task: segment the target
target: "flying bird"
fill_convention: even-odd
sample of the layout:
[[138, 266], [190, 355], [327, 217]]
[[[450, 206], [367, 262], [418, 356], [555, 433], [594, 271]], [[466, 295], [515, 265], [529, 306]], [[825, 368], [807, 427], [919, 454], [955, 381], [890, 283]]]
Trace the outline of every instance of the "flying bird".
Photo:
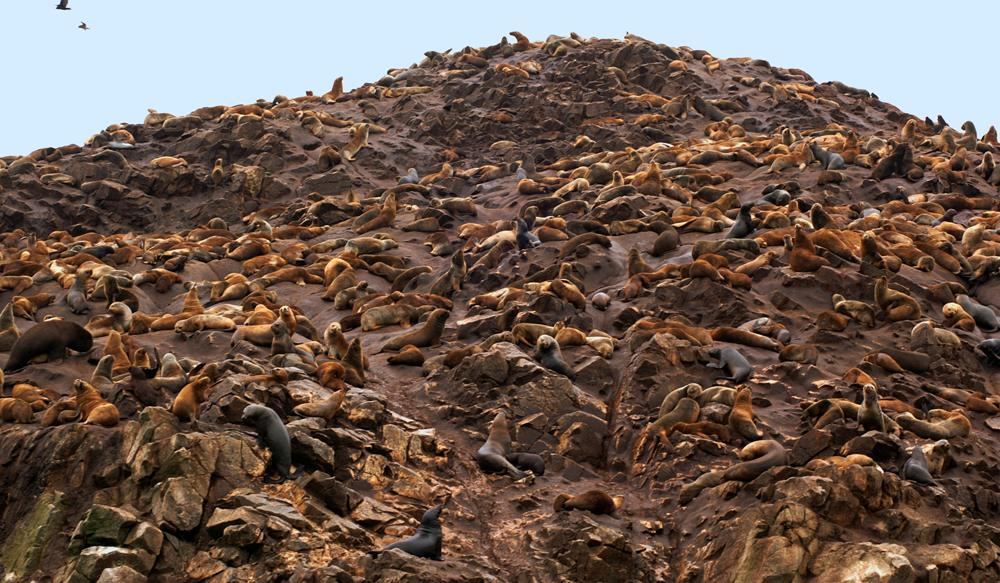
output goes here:
[[59, 10], [70, 10], [72, 9], [68, 7], [68, 0], [60, 0], [60, 3], [55, 7]]
[[89, 28], [84, 22], [81, 22], [81, 24], [78, 28], [85, 30], [85, 31], [90, 29]]

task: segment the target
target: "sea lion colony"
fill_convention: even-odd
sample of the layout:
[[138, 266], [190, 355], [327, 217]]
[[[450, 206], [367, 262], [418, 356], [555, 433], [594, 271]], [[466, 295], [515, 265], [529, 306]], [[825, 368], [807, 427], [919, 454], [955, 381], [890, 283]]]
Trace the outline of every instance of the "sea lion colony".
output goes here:
[[10, 353], [0, 411], [2, 569], [18, 577], [67, 575], [96, 582], [103, 572], [99, 551], [155, 582], [184, 571], [192, 581], [233, 573], [240, 581], [303, 576], [373, 581], [386, 569], [413, 569], [418, 556], [445, 560], [444, 567], [419, 566], [437, 580], [517, 579], [529, 569], [537, 580], [845, 580], [878, 570], [944, 580], [997, 580], [997, 413], [991, 367], [997, 364], [997, 210], [996, 132], [909, 117], [867, 91], [752, 59], [717, 59], [707, 52], [649, 42], [556, 37], [535, 43], [514, 32], [517, 42], [427, 54], [421, 62], [346, 93], [339, 78], [329, 93], [200, 109], [182, 117], [151, 111], [144, 124], [116, 124], [76, 145], [0, 159], [3, 277], [2, 348]]

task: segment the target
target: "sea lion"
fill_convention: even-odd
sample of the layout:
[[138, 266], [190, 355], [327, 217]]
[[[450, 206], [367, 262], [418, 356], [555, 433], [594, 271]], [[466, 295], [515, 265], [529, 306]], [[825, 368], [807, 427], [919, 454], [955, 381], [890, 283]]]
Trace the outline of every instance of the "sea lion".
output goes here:
[[971, 332], [975, 330], [977, 326], [975, 319], [963, 309], [961, 305], [953, 302], [948, 302], [942, 308], [942, 312], [945, 318], [942, 323], [945, 327], [957, 327], [967, 332]]
[[467, 266], [463, 252], [460, 248], [452, 255], [449, 269], [437, 280], [432, 285], [427, 293], [444, 297], [450, 292], [454, 291], [456, 292], [461, 291], [461, 285], [465, 280], [467, 272]]
[[845, 168], [845, 162], [843, 158], [840, 154], [829, 152], [822, 148], [819, 144], [814, 142], [810, 146], [814, 156], [821, 164], [823, 170], [839, 170]]
[[342, 358], [340, 363], [345, 369], [344, 381], [352, 385], [362, 387], [365, 381], [365, 371], [368, 360], [365, 354], [359, 338], [355, 338], [347, 345], [347, 349]]
[[430, 314], [422, 327], [400, 335], [393, 338], [383, 346], [380, 352], [391, 351], [397, 351], [404, 346], [411, 345], [421, 348], [440, 345], [446, 321], [450, 316], [450, 311], [438, 307]]
[[743, 462], [736, 464], [724, 472], [722, 478], [726, 481], [732, 480], [751, 481], [755, 479], [772, 467], [787, 465], [787, 452], [781, 444], [772, 440], [762, 440], [752, 442], [741, 450], [739, 457]]
[[815, 322], [818, 330], [844, 331], [848, 323], [848, 320], [839, 314], [826, 310], [824, 310], [817, 315]]
[[806, 233], [800, 226], [796, 225], [795, 228], [794, 242], [790, 257], [789, 267], [794, 272], [815, 272], [821, 267], [830, 265], [829, 261], [824, 258], [817, 255], [815, 246]]
[[729, 373], [730, 377], [722, 377], [718, 380], [728, 380], [738, 384], [744, 383], [750, 376], [753, 371], [752, 367], [743, 355], [734, 348], [726, 346], [727, 347], [713, 347], [709, 349], [708, 355], [713, 358], [719, 358], [719, 363], [707, 363], [708, 368], [716, 368], [721, 370], [725, 370]]
[[34, 411], [30, 404], [18, 398], [0, 398], [0, 420], [8, 422], [24, 424], [31, 423], [33, 419]]
[[20, 333], [14, 320], [13, 305], [8, 303], [0, 314], [0, 352], [6, 352], [10, 351], [20, 336]]
[[[950, 412], [936, 409], [929, 412], [929, 421], [919, 420], [909, 413], [901, 413], [894, 419], [904, 430], [909, 431], [922, 438], [938, 440], [954, 437], [967, 436], [971, 430], [971, 424], [965, 416], [958, 412]], [[937, 419], [943, 420], [938, 423]]]
[[831, 298], [834, 308], [837, 313], [849, 316], [860, 323], [870, 328], [874, 327], [876, 319], [874, 309], [869, 305], [859, 301], [851, 300], [846, 300], [841, 294], [834, 294]]
[[917, 445], [913, 449], [911, 456], [904, 464], [900, 472], [900, 477], [905, 480], [909, 480], [914, 481], [921, 485], [938, 487], [939, 485], [932, 477], [928, 467], [928, 462], [921, 446]]
[[112, 427], [118, 424], [120, 419], [119, 412], [115, 406], [104, 400], [96, 389], [84, 381], [78, 379], [73, 383], [76, 391], [75, 398], [78, 410], [81, 414], [84, 423], [101, 425], [107, 427]]
[[189, 421], [196, 422], [200, 417], [200, 408], [205, 398], [205, 393], [212, 381], [211, 377], [205, 376], [199, 376], [198, 378], [190, 382], [181, 389], [174, 401], [171, 407], [172, 413], [182, 421]]
[[66, 358], [68, 348], [78, 352], [89, 351], [93, 346], [93, 338], [83, 327], [75, 323], [61, 320], [50, 320], [36, 325], [24, 332], [17, 340], [11, 349], [10, 356], [3, 370], [7, 374], [21, 369], [33, 362], [43, 362]]
[[733, 343], [780, 352], [783, 347], [782, 343], [767, 336], [751, 331], [728, 327], [721, 327], [710, 331], [711, 339], [715, 341]]
[[88, 313], [91, 309], [89, 302], [87, 300], [86, 283], [91, 273], [90, 271], [81, 271], [77, 273], [72, 285], [65, 296], [59, 302], [59, 306], [69, 305], [71, 312], [78, 314]]
[[162, 359], [159, 369], [156, 376], [150, 380], [150, 385], [156, 390], [166, 389], [172, 393], [178, 393], [187, 383], [187, 374], [178, 362], [176, 356], [171, 353], [167, 353]]
[[863, 402], [858, 413], [858, 425], [865, 431], [878, 430], [876, 431], [885, 432], [885, 423], [883, 414], [880, 406], [877, 389], [873, 384], [868, 384], [863, 387]]
[[606, 293], [602, 292], [598, 292], [593, 296], [591, 301], [593, 306], [597, 309], [603, 311], [607, 310], [611, 302], [611, 298]]
[[1000, 322], [994, 312], [988, 307], [975, 302], [967, 295], [961, 294], [956, 296], [956, 303], [960, 305], [968, 314], [972, 316], [980, 330], [990, 333], [1000, 331]]
[[753, 209], [755, 203], [747, 202], [741, 205], [739, 214], [736, 220], [730, 229], [724, 237], [724, 239], [744, 239], [752, 234], [754, 230], [752, 222], [751, 210]]
[[814, 365], [818, 362], [819, 352], [817, 347], [813, 345], [787, 345], [779, 354], [779, 361], [792, 361], [804, 364], [810, 364]]
[[425, 511], [415, 534], [408, 538], [388, 545], [379, 551], [370, 551], [366, 554], [376, 557], [381, 553], [392, 549], [398, 549], [416, 557], [425, 558], [437, 561], [442, 561], [442, 546], [443, 534], [439, 519], [443, 506], [439, 505]]
[[751, 392], [749, 388], [744, 388], [738, 392], [737, 397], [729, 416], [728, 424], [736, 433], [748, 441], [755, 441], [763, 438], [763, 433], [758, 429], [754, 423], [754, 414], [751, 399]]
[[508, 454], [507, 458], [514, 466], [523, 471], [529, 471], [536, 476], [542, 476], [545, 472], [545, 464], [544, 460], [541, 456], [534, 454], [522, 452]]
[[597, 515], [610, 514], [623, 507], [624, 498], [620, 496], [612, 496], [600, 490], [591, 490], [575, 497], [561, 492], [555, 499], [553, 505], [554, 511], [585, 510]]
[[701, 255], [712, 254], [717, 254], [723, 251], [747, 251], [756, 254], [760, 254], [760, 245], [756, 240], [741, 238], [732, 238], [714, 241], [700, 240], [694, 243], [691, 253], [693, 259], [698, 259]]
[[988, 371], [994, 366], [1000, 365], [1000, 339], [994, 339], [985, 340], [979, 343], [976, 348], [982, 352], [984, 356], [984, 363]]
[[517, 219], [515, 235], [517, 245], [519, 249], [528, 249], [538, 247], [541, 243], [539, 237], [531, 233], [528, 229], [526, 221], [523, 218], [519, 217]]
[[920, 319], [922, 313], [918, 302], [907, 294], [889, 288], [886, 276], [881, 276], [877, 282], [875, 288], [875, 296], [876, 304], [883, 310], [885, 321], [889, 323], [904, 320], [915, 320]]
[[257, 442], [261, 447], [265, 447], [271, 451], [271, 466], [279, 475], [281, 479], [273, 479], [268, 476], [264, 478], [264, 483], [279, 484], [290, 478], [298, 478], [304, 470], [304, 466], [300, 466], [296, 474], [290, 474], [291, 462], [291, 441], [287, 430], [275, 411], [265, 406], [251, 404], [243, 410], [242, 423], [253, 423], [257, 430]]
[[517, 468], [505, 457], [511, 453], [511, 439], [509, 434], [505, 412], [499, 412], [491, 424], [490, 435], [486, 442], [478, 451], [476, 455], [476, 461], [483, 472], [490, 474], [496, 474], [509, 473], [514, 479], [519, 480], [529, 475]]
[[133, 366], [128, 369], [130, 375], [129, 384], [129, 389], [143, 406], [147, 407], [159, 405], [159, 393], [153, 389], [146, 377], [144, 370], [137, 366]]
[[571, 367], [564, 360], [561, 353], [559, 344], [553, 336], [543, 335], [538, 338], [536, 345], [539, 352], [536, 355], [536, 360], [543, 366], [556, 373], [564, 375], [572, 380], [575, 374]]
[[[305, 417], [313, 417], [324, 418], [328, 425], [335, 415], [340, 411], [347, 391], [345, 387], [333, 393], [330, 397], [323, 401], [311, 403], [304, 403], [296, 406], [292, 412]], [[343, 367], [338, 363], [324, 363], [323, 365], [332, 364], [339, 366], [341, 375], [343, 375]]]

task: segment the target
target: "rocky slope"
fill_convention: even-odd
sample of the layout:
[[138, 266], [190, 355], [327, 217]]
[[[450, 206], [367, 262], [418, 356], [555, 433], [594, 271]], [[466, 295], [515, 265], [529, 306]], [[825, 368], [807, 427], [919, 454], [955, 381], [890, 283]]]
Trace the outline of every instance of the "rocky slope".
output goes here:
[[[349, 93], [286, 98], [109, 128], [84, 145], [45, 149], [0, 163], [0, 229], [6, 230], [1, 305], [17, 296], [63, 295], [78, 268], [121, 275], [144, 315], [180, 314], [190, 287], [204, 305], [219, 297], [226, 276], [243, 273], [310, 320], [320, 335], [334, 321], [360, 343], [371, 364], [332, 420], [298, 417], [292, 408], [333, 394], [309, 366], [220, 330], [148, 332], [134, 316], [125, 345], [219, 367], [195, 425], [171, 414], [172, 391], [143, 408], [125, 379], [103, 391], [122, 416], [113, 428], [74, 422], [42, 428], [40, 411], [27, 423], [0, 423], [0, 571], [8, 581], [395, 581], [939, 582], [1000, 580], [996, 425], [993, 376], [975, 349], [989, 332], [948, 328], [955, 335], [913, 334], [916, 319], [830, 326], [833, 294], [874, 306], [878, 278], [917, 301], [923, 320], [945, 329], [944, 305], [964, 290], [994, 314], [1000, 302], [993, 261], [997, 198], [990, 163], [997, 139], [915, 119], [865, 91], [758, 60], [719, 60], [704, 52], [642, 40], [581, 39], [574, 36], [438, 54]], [[727, 480], [698, 492], [688, 486], [702, 475], [734, 466], [746, 441], [675, 432], [663, 439], [644, 439], [667, 394], [689, 384], [736, 387], [706, 365], [712, 345], [736, 347], [754, 368], [747, 382], [761, 437], [781, 444], [788, 458], [749, 480]], [[424, 347], [425, 367], [391, 365], [381, 347], [404, 331], [395, 325], [364, 332], [350, 305], [321, 299], [331, 282], [298, 284], [267, 277], [295, 265], [321, 280], [332, 258], [345, 259], [374, 293], [428, 294], [450, 267], [452, 252], [424, 246], [430, 232], [404, 228], [420, 220], [466, 258], [461, 288], [421, 300], [451, 310], [440, 346]], [[948, 438], [949, 453], [930, 488], [898, 476], [913, 447], [936, 442], [897, 427], [866, 432], [844, 418], [817, 428], [801, 414], [809, 402], [839, 398], [860, 403], [866, 374], [884, 399], [894, 398], [922, 417], [933, 408], [960, 413], [972, 423], [969, 434]], [[562, 351], [574, 379], [539, 366], [533, 344], [500, 342], [448, 365], [431, 358], [474, 345], [519, 323], [561, 323], [592, 338], [601, 330], [618, 340], [612, 352], [567, 342]], [[275, 486], [263, 482], [270, 455], [240, 418], [249, 403], [267, 404], [286, 421], [300, 477]], [[506, 411], [515, 450], [541, 454], [546, 474], [519, 480], [483, 474], [474, 458], [498, 412]], [[75, 379], [89, 380], [108, 342], [104, 335], [91, 352], [6, 375], [3, 397], [25, 382], [71, 397]], [[373, 559], [365, 553], [412, 534], [425, 509], [443, 503], [444, 562], [434, 562], [391, 550]], [[717, 253], [734, 271], [692, 268], [696, 242], [722, 240], [743, 204], [750, 203], [758, 245]], [[527, 216], [543, 244], [523, 249], [503, 241], [493, 253], [468, 239], [471, 224], [509, 229], [516, 216]], [[624, 496], [624, 507], [610, 515], [552, 511], [555, 495], [593, 489]], [[710, 331], [743, 326], [765, 317], [789, 333], [751, 346], [705, 337]], [[819, 269], [795, 272], [781, 240], [797, 224], [816, 247]], [[94, 299], [88, 316], [52, 302], [16, 324], [22, 334], [49, 315], [84, 324], [108, 303]], [[375, 257], [345, 254], [345, 240], [376, 234], [399, 244]], [[236, 296], [213, 307], [241, 324], [269, 317]], [[810, 142], [842, 154], [847, 166], [827, 173], [805, 153]], [[732, 402], [701, 402], [696, 419], [727, 425]], [[394, 206], [395, 223], [361, 234], [361, 214]], [[268, 240], [271, 259], [238, 259], [243, 236]], [[587, 302], [549, 286], [561, 264]], [[972, 410], [965, 392], [945, 398], [927, 384], [984, 393]], [[868, 355], [886, 347], [904, 350], [901, 368]], [[351, 136], [368, 124], [368, 145], [349, 160]], [[732, 274], [770, 248], [776, 255], [741, 278]], [[816, 347], [815, 358], [786, 358], [783, 345]], [[429, 183], [393, 188], [410, 167]], [[862, 258], [861, 234], [875, 235], [879, 252]], [[432, 271], [396, 282], [398, 271], [424, 265]], [[610, 307], [599, 311], [590, 301], [599, 291], [610, 295]], [[171, 268], [146, 281], [137, 275], [165, 264]], [[472, 299], [508, 287], [509, 297]], [[788, 167], [773, 173], [773, 158], [782, 154]], [[854, 454], [853, 463], [815, 461]], [[602, 232], [578, 247], [572, 237]], [[288, 378], [262, 379], [282, 367]], [[223, 179], [211, 176], [221, 158]]]

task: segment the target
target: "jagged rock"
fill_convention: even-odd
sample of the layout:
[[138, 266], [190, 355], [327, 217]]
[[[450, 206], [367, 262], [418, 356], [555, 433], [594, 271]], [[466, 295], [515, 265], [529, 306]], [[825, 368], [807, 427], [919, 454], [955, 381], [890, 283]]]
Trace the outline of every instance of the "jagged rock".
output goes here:
[[3, 543], [0, 561], [6, 570], [20, 577], [35, 571], [39, 566], [42, 554], [52, 537], [62, 529], [68, 512], [68, 501], [66, 495], [58, 491], [47, 491], [38, 499], [34, 507], [8, 540]]
[[154, 492], [153, 515], [160, 528], [180, 532], [190, 531], [198, 527], [201, 521], [204, 503], [204, 499], [190, 483], [182, 478], [170, 478], [157, 486]]
[[124, 566], [128, 567], [141, 574], [147, 575], [153, 567], [155, 557], [143, 551], [117, 547], [93, 546], [84, 549], [80, 554], [75, 570], [84, 577], [92, 581], [97, 581], [105, 569]]
[[349, 421], [354, 425], [362, 429], [373, 429], [382, 423], [384, 416], [385, 406], [381, 403], [377, 401], [367, 401], [358, 405], [351, 407], [348, 417]]
[[146, 583], [147, 577], [128, 566], [119, 566], [105, 569], [96, 583]]
[[74, 532], [70, 542], [70, 554], [76, 554], [86, 546], [121, 546], [138, 521], [134, 515], [121, 509], [100, 505], [94, 505], [83, 517]]
[[862, 542], [858, 543], [827, 543], [809, 565], [809, 572], [816, 576], [813, 581], [820, 583], [844, 583], [850, 581], [880, 583], [913, 583], [916, 579], [916, 572], [906, 556], [907, 550], [902, 546], [888, 543], [878, 544]]
[[163, 541], [163, 532], [151, 524], [143, 522], [135, 526], [126, 541], [126, 546], [145, 551], [154, 556], [159, 555]]

